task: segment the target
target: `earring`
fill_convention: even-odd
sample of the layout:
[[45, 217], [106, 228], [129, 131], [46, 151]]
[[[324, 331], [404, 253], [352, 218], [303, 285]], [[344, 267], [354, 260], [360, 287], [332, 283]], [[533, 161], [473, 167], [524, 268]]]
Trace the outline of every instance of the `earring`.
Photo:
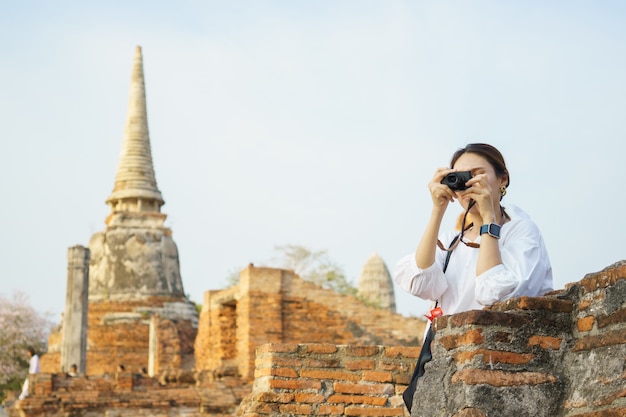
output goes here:
[[504, 197], [506, 194], [507, 193], [506, 186], [503, 185], [500, 190], [501, 194], [501, 197]]

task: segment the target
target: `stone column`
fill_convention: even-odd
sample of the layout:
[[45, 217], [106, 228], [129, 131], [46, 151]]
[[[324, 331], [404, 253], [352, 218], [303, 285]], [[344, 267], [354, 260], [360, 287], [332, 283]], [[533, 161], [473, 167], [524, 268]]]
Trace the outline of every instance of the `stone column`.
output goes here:
[[149, 331], [149, 342], [148, 365], [148, 375], [153, 378], [157, 373], [159, 371], [158, 366], [158, 323], [159, 319], [157, 315], [153, 315], [150, 320]]
[[76, 364], [79, 373], [85, 373], [86, 369], [87, 325], [90, 251], [85, 247], [77, 245], [68, 249], [67, 285], [66, 292], [66, 301], [63, 319], [63, 329], [61, 351], [61, 370], [66, 373], [72, 364]]

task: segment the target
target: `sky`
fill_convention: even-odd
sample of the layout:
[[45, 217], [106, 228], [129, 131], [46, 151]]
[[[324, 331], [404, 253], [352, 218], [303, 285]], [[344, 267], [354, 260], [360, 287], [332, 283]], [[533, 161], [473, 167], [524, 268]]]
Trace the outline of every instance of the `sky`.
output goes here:
[[[626, 258], [625, 184], [626, 132], [626, 4], [618, 1], [269, 1], [117, 1], [97, 2], [25, 0], [0, 5], [0, 217], [3, 221], [0, 243], [0, 294], [26, 293], [35, 308], [57, 320], [64, 307], [68, 247], [88, 244], [91, 235], [104, 229], [122, 141], [135, 46], [142, 46], [152, 153], [158, 186], [166, 202], [162, 209], [178, 246], [184, 290], [193, 301], [201, 302], [205, 290], [225, 288], [228, 276], [249, 264], [270, 265], [277, 245], [293, 244], [327, 252], [355, 286], [366, 259], [376, 251], [392, 272], [398, 259], [415, 250], [432, 209], [427, 184], [438, 167], [447, 166], [453, 151], [471, 142], [487, 142], [502, 150], [512, 181], [502, 205], [515, 204], [528, 212], [541, 230], [549, 251], [556, 289]], [[428, 304], [395, 288], [399, 313], [420, 317]], [[461, 208], [456, 204], [449, 209], [443, 227], [451, 227]]]

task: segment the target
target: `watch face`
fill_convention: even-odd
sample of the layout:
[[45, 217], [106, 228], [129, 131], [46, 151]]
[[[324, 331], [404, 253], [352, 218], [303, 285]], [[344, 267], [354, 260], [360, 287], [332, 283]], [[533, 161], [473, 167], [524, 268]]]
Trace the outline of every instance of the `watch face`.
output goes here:
[[481, 235], [486, 233], [493, 237], [498, 238], [500, 237], [500, 232], [501, 226], [495, 223], [489, 223], [491, 224], [482, 225], [480, 229], [480, 233]]

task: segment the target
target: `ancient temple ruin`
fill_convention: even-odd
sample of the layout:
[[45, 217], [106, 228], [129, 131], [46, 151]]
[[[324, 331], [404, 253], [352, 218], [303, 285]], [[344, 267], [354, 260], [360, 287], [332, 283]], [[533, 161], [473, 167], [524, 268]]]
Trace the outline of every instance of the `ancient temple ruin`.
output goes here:
[[[365, 264], [359, 282], [359, 297], [338, 294], [301, 279], [293, 271], [249, 266], [241, 271], [238, 283], [228, 288], [205, 292], [200, 316], [185, 296], [179, 270], [177, 249], [160, 208], [165, 204], [156, 182], [149, 140], [141, 48], [136, 48], [128, 114], [114, 188], [107, 201], [111, 211], [106, 220], [106, 229], [93, 235], [88, 247], [76, 246], [68, 249], [67, 296], [63, 324], [50, 335], [48, 352], [41, 358], [41, 373], [31, 377], [30, 396], [7, 407], [9, 417], [117, 417], [158, 416], [213, 417], [308, 416], [410, 416], [400, 398], [409, 381], [420, 350], [424, 319], [397, 315], [389, 272], [380, 256], [372, 255]], [[434, 357], [418, 386], [411, 416], [472, 417], [510, 416], [525, 417], [614, 417], [626, 415], [626, 261], [620, 262], [542, 297], [518, 297], [487, 308], [435, 319], [437, 335], [432, 347]], [[82, 376], [74, 378], [64, 373], [70, 363], [80, 364]], [[114, 369], [121, 362], [126, 366], [125, 372]]]
[[358, 296], [367, 302], [384, 309], [386, 309], [392, 312], [396, 312], [395, 296], [392, 278], [384, 261], [377, 253], [373, 253], [367, 260], [362, 269], [358, 282]]
[[[137, 46], [134, 57], [127, 114], [120, 156], [112, 192], [106, 201], [110, 208], [110, 213], [105, 221], [106, 229], [92, 235], [86, 253], [88, 257], [88, 317], [86, 352], [86, 374], [100, 374], [114, 372], [119, 363], [132, 370], [147, 368], [152, 375], [165, 368], [193, 367], [193, 345], [197, 329], [198, 314], [195, 305], [186, 299], [180, 274], [178, 250], [172, 236], [172, 231], [164, 225], [167, 215], [161, 212], [164, 201], [157, 184], [152, 158], [148, 124], [142, 50]], [[42, 371], [47, 372], [66, 371], [71, 364], [62, 357], [63, 340], [59, 334], [50, 336], [49, 352], [42, 360]], [[66, 334], [73, 323], [65, 319], [61, 331]]]

